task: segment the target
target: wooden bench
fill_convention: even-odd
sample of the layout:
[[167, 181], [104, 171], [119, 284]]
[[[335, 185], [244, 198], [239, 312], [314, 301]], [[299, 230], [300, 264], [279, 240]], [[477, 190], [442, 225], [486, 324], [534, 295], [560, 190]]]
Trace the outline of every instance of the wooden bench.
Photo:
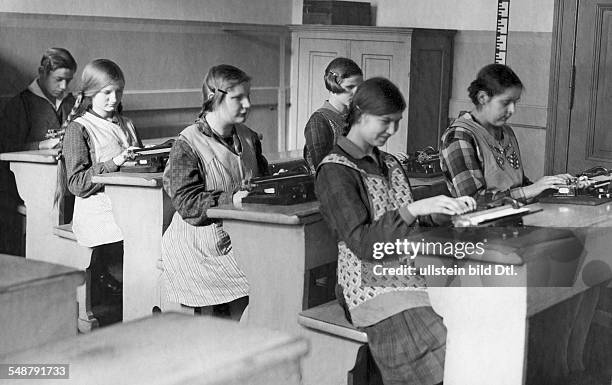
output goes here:
[[367, 344], [367, 336], [365, 332], [358, 330], [346, 320], [343, 309], [338, 302], [335, 300], [300, 312], [297, 322], [305, 328], [303, 334], [311, 341], [311, 354], [305, 361], [305, 384], [314, 384], [323, 383], [333, 385], [367, 385], [382, 384], [378, 371], [371, 357]]
[[80, 335], [44, 345], [22, 352], [0, 355], [0, 362], [22, 364], [69, 364], [67, 379], [45, 379], [44, 384], [70, 385], [95, 384], [120, 384], [143, 385], [154, 384], [177, 385], [197, 384], [204, 385], [300, 385], [301, 361], [308, 351], [306, 339], [262, 328], [247, 328], [235, 322], [207, 317], [194, 317], [173, 313], [165, 313], [161, 315], [109, 326], [85, 335]]

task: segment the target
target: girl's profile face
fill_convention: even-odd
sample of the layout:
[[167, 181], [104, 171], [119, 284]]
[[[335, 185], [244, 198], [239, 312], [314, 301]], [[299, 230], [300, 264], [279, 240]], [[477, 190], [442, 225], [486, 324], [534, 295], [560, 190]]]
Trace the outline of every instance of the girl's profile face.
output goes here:
[[109, 84], [96, 93], [92, 98], [92, 108], [95, 113], [104, 118], [112, 116], [116, 110], [122, 99], [123, 91], [123, 84]]
[[388, 139], [397, 132], [399, 126], [399, 122], [402, 118], [403, 110], [395, 113], [383, 115], [375, 115], [364, 113], [361, 118], [362, 120], [361, 128], [359, 131], [359, 136], [363, 142], [375, 147], [379, 147], [385, 145]]
[[357, 88], [363, 81], [362, 75], [354, 75], [343, 79], [340, 85], [345, 91], [345, 92], [338, 94], [334, 94], [337, 99], [344, 105], [348, 107], [352, 99]]
[[231, 123], [242, 123], [246, 120], [248, 112], [251, 106], [250, 97], [250, 83], [240, 83], [228, 89], [223, 99], [217, 108], [218, 113], [220, 114], [224, 121]]
[[503, 93], [492, 96], [488, 96], [484, 91], [480, 91], [479, 97], [480, 107], [480, 113], [481, 123], [497, 127], [502, 127], [515, 112], [516, 104], [519, 100], [523, 89], [519, 87], [508, 87]]

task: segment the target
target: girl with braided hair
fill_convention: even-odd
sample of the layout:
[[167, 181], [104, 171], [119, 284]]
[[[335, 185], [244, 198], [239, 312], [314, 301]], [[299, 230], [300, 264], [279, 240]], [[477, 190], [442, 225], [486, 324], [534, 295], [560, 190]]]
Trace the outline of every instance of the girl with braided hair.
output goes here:
[[58, 161], [58, 185], [55, 202], [61, 201], [65, 186], [75, 197], [72, 227], [78, 243], [84, 246], [93, 248], [90, 266], [92, 281], [96, 279], [104, 293], [119, 296], [121, 292], [123, 249], [123, 237], [121, 231], [115, 222], [110, 199], [104, 194], [104, 185], [92, 183], [92, 176], [104, 173], [115, 172], [127, 160], [129, 147], [142, 147], [140, 139], [131, 121], [121, 115], [121, 102], [125, 81], [123, 73], [117, 64], [107, 59], [96, 59], [86, 65], [83, 71], [80, 89], [74, 106], [65, 124], [65, 135], [62, 142], [63, 146]]
[[216, 305], [212, 310], [229, 309], [231, 318], [239, 319], [248, 302], [249, 287], [245, 275], [236, 263], [229, 235], [223, 229], [222, 222], [208, 217], [207, 210], [218, 205], [240, 201], [247, 194], [241, 188], [244, 179], [267, 174], [267, 162], [262, 153], [259, 135], [244, 125], [250, 106], [250, 77], [241, 70], [231, 65], [219, 65], [211, 68], [206, 75], [202, 89], [204, 104], [196, 122], [183, 130], [174, 144], [164, 173], [163, 184], [176, 210], [171, 223], [162, 238], [162, 253], [163, 275], [168, 300], [196, 309]]

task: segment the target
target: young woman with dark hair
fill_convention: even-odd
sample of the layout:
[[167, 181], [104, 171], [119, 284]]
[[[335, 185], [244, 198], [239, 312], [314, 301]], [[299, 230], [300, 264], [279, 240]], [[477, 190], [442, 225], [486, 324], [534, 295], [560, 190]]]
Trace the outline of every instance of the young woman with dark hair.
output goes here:
[[[385, 385], [402, 384], [438, 384], [443, 380], [446, 333], [442, 320], [431, 308], [423, 276], [387, 276], [385, 282], [363, 281], [362, 272], [373, 267], [375, 244], [392, 243], [418, 233], [420, 225], [434, 225], [448, 220], [447, 216], [461, 213], [474, 209], [477, 203], [470, 197], [455, 198], [440, 196], [414, 201], [407, 176], [395, 157], [378, 149], [396, 132], [406, 104], [400, 90], [386, 78], [371, 78], [359, 85], [352, 101], [348, 119], [350, 129], [346, 137], [340, 137], [330, 153], [319, 165], [316, 178], [316, 192], [321, 204], [321, 213], [338, 239], [338, 281], [341, 291], [339, 298], [354, 325], [364, 330], [368, 336], [368, 345], [379, 368]], [[394, 254], [384, 256], [381, 261], [387, 265], [399, 264], [402, 256]]]
[[510, 67], [500, 64], [491, 64], [482, 68], [468, 89], [469, 96], [474, 105], [472, 110], [463, 114], [452, 123], [442, 136], [441, 153], [441, 165], [446, 177], [447, 186], [453, 196], [467, 195], [488, 200], [496, 199], [506, 196], [522, 201], [530, 200], [546, 190], [565, 183], [570, 176], [565, 174], [543, 177], [532, 183], [525, 175], [518, 143], [514, 132], [507, 122], [514, 113], [523, 90], [523, 83]]
[[346, 134], [348, 126], [346, 121], [349, 105], [356, 88], [363, 80], [363, 73], [356, 63], [347, 58], [339, 57], [329, 63], [324, 74], [324, 80], [325, 86], [329, 93], [328, 99], [323, 106], [313, 113], [306, 125], [304, 134], [306, 142], [304, 149], [304, 157], [313, 171], [314, 171], [325, 155], [330, 152], [338, 137]]

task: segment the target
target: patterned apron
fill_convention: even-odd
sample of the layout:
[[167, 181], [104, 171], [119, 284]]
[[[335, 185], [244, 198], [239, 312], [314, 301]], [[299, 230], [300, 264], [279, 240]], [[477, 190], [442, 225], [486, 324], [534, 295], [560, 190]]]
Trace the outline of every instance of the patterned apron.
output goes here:
[[[371, 286], [363, 286], [362, 281], [362, 271], [372, 271], [367, 262], [362, 262], [348, 247], [345, 242], [341, 241], [337, 244], [339, 250], [338, 259], [338, 282], [342, 287], [345, 300], [351, 313], [352, 319], [355, 324], [360, 324], [359, 315], [353, 312], [358, 306], [379, 295], [396, 291], [426, 291], [425, 279], [421, 276], [368, 276], [368, 282]], [[388, 211], [397, 210], [401, 206], [405, 206], [413, 201], [409, 185], [398, 161], [389, 154], [383, 153], [384, 162], [389, 169], [390, 175], [389, 179], [381, 176], [368, 174], [344, 156], [333, 154], [328, 155], [321, 163], [335, 163], [354, 169], [360, 173], [367, 189], [370, 202], [370, 210], [373, 216], [372, 220], [376, 220]]]

